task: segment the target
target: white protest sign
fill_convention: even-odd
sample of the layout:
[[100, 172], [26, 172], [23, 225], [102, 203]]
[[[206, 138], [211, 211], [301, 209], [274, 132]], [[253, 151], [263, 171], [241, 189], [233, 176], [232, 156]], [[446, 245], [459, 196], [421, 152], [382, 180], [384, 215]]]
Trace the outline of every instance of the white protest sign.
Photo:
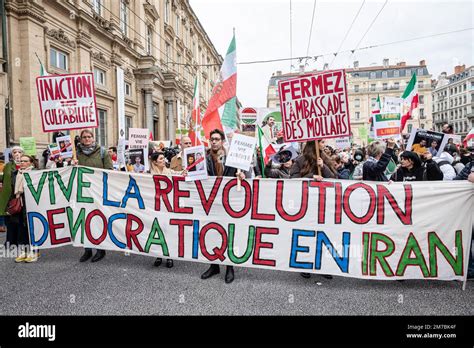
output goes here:
[[350, 121], [347, 97], [345, 70], [334, 70], [310, 75], [305, 75], [290, 79], [279, 81], [280, 104], [282, 117], [284, 141], [289, 142], [295, 141], [300, 142], [318, 139], [350, 136]]
[[62, 159], [63, 158], [72, 158], [73, 156], [73, 146], [72, 144], [70, 135], [64, 135], [66, 136], [58, 137], [56, 138], [56, 142], [59, 147]]
[[129, 128], [129, 150], [143, 149], [143, 158], [142, 158], [145, 168], [149, 168], [148, 157], [149, 135], [149, 130], [145, 128]]
[[186, 181], [204, 180], [208, 178], [206, 155], [205, 149], [203, 145], [191, 147], [184, 149], [183, 160], [183, 167], [187, 170], [188, 173], [184, 180]]
[[404, 99], [403, 98], [393, 97], [384, 97], [384, 102], [382, 110], [382, 112], [389, 113], [401, 113], [401, 107], [404, 101]]
[[374, 133], [374, 137], [378, 139], [396, 138], [400, 138], [401, 117], [399, 113], [385, 113], [381, 112], [383, 113], [373, 115]]
[[98, 128], [98, 123], [93, 73], [79, 73], [77, 74], [51, 75], [37, 77], [36, 82], [38, 98], [40, 106], [40, 114], [42, 122], [43, 131], [46, 132], [87, 128]]
[[335, 144], [336, 148], [340, 149], [344, 149], [350, 147], [351, 147], [351, 142], [349, 137], [344, 137], [340, 138], [335, 138]]
[[225, 165], [231, 167], [237, 168], [246, 171], [248, 171], [250, 168], [256, 144], [256, 138], [247, 136], [240, 134], [234, 134], [230, 147], [229, 151], [227, 155]]

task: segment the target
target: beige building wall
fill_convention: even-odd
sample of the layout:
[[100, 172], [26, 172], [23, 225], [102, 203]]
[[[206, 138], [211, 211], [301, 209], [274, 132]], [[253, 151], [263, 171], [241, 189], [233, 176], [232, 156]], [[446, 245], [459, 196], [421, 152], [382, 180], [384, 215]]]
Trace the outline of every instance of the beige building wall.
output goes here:
[[[39, 150], [43, 148], [52, 140], [52, 133], [42, 133], [35, 81], [40, 74], [40, 65], [36, 53], [50, 74], [58, 74], [99, 71], [103, 78], [95, 80], [97, 106], [106, 116], [98, 138], [104, 146], [116, 145], [118, 140], [116, 69], [120, 67], [124, 70], [125, 80], [130, 92], [125, 98], [125, 114], [131, 127], [148, 128], [153, 131], [155, 139], [175, 141], [175, 129], [185, 127], [185, 120], [191, 111], [194, 79], [198, 74], [201, 84], [201, 107], [205, 110], [222, 59], [212, 44], [187, 0], [104, 0], [58, 1], [38, 0], [34, 2], [6, 0], [9, 54], [11, 65], [12, 94], [11, 141], [17, 144], [21, 136], [32, 136], [36, 138]], [[51, 53], [52, 48], [67, 57], [67, 66], [64, 70], [53, 63]], [[197, 66], [197, 64], [215, 64], [208, 67]]]

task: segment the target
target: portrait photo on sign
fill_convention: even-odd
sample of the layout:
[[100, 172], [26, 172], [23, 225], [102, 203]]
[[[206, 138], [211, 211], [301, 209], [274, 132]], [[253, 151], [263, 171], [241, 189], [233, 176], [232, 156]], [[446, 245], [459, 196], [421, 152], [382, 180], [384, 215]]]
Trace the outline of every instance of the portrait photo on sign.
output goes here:
[[188, 181], [200, 180], [207, 179], [208, 175], [207, 172], [207, 168], [206, 159], [204, 146], [200, 145], [201, 146], [190, 147], [184, 149], [183, 163], [183, 167], [187, 170], [188, 173], [185, 180]]
[[448, 140], [448, 136], [443, 133], [426, 130], [417, 128], [414, 128], [411, 133], [407, 145], [406, 150], [415, 152], [422, 156], [425, 152], [430, 152], [434, 157], [439, 155], [444, 149], [446, 145]]
[[65, 135], [67, 136], [58, 137], [56, 138], [56, 142], [60, 150], [61, 156], [63, 158], [71, 158], [73, 155], [73, 150], [70, 135]]
[[146, 170], [145, 164], [144, 153], [143, 149], [132, 149], [134, 150], [129, 150], [129, 154], [130, 162], [133, 168], [133, 172], [138, 173], [144, 173]]

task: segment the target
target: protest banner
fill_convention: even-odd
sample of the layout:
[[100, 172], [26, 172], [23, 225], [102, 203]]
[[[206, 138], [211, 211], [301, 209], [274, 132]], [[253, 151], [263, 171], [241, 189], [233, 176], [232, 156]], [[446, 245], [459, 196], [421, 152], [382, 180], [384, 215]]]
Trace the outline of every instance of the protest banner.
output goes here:
[[[129, 150], [143, 149], [143, 157], [141, 157], [141, 163], [146, 167], [144, 168], [149, 168], [148, 154], [149, 140], [149, 130], [145, 128], [129, 128], [129, 141], [128, 139]], [[132, 165], [134, 164], [132, 154], [130, 151], [130, 157]], [[136, 158], [137, 154], [134, 154], [135, 159]]]
[[42, 249], [68, 245], [129, 252], [144, 255], [199, 262], [266, 269], [327, 274], [365, 279], [392, 280], [399, 279], [464, 280], [467, 272], [474, 207], [472, 184], [466, 181], [397, 183], [363, 182], [329, 180], [321, 182], [305, 179], [277, 180], [263, 179], [242, 181], [242, 190], [237, 192], [237, 178], [211, 177], [207, 180], [188, 182], [181, 176], [146, 175], [75, 166], [52, 170], [25, 172], [26, 213], [32, 245]]
[[98, 128], [98, 122], [95, 91], [93, 73], [78, 73], [76, 74], [51, 75], [36, 77], [36, 83], [43, 131], [48, 132], [88, 128]]
[[431, 146], [433, 141], [437, 141], [436, 151], [440, 154], [443, 152], [449, 138], [449, 135], [439, 132], [431, 131], [418, 128], [413, 128], [411, 132], [407, 143], [406, 150], [409, 151], [413, 151], [418, 153], [421, 155], [426, 152]]
[[19, 137], [20, 145], [23, 149], [24, 150], [24, 154], [31, 156], [36, 156], [37, 154], [36, 145], [36, 141], [34, 137]]
[[73, 147], [70, 135], [64, 135], [66, 136], [58, 137], [56, 138], [56, 142], [60, 149], [62, 159], [63, 158], [72, 158], [73, 156]]
[[60, 157], [58, 156], [61, 156], [61, 152], [58, 144], [57, 143], [53, 143], [48, 145], [48, 149], [50, 153], [50, 158], [54, 158], [53, 159]]
[[284, 141], [289, 142], [293, 141], [302, 142], [319, 139], [350, 136], [350, 125], [349, 108], [347, 98], [346, 76], [344, 70], [334, 70], [308, 75], [304, 75], [278, 82], [278, 87], [282, 117]]
[[116, 67], [116, 79], [117, 97], [116, 101], [117, 105], [118, 129], [118, 139], [125, 139], [126, 130], [125, 129], [125, 88], [124, 71], [121, 67]]
[[375, 138], [379, 139], [396, 138], [400, 138], [400, 127], [401, 117], [399, 113], [382, 113], [373, 115], [373, 120], [374, 134]]
[[204, 180], [208, 178], [207, 166], [206, 157], [206, 153], [205, 149], [203, 145], [191, 147], [184, 149], [184, 153], [182, 159], [182, 167], [186, 169], [189, 172], [185, 178], [185, 182], [186, 181]]
[[350, 148], [351, 146], [351, 141], [350, 137], [342, 137], [340, 138], [335, 138], [335, 144], [336, 148], [341, 149]]
[[234, 134], [230, 147], [229, 151], [226, 157], [226, 161], [225, 165], [231, 167], [237, 168], [246, 171], [248, 171], [250, 168], [254, 153], [257, 139], [255, 137], [251, 137], [240, 134]]

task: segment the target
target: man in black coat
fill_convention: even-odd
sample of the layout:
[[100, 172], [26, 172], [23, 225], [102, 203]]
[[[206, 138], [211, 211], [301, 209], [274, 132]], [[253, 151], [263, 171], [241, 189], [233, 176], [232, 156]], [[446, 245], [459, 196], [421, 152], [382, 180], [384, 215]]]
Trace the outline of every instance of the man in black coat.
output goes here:
[[[245, 179], [245, 174], [241, 172], [237, 174], [237, 169], [232, 167], [225, 166], [225, 160], [226, 154], [224, 146], [223, 147], [225, 137], [224, 133], [218, 129], [216, 129], [210, 132], [210, 144], [211, 146], [206, 156], [208, 175], [220, 177], [224, 176], [229, 177], [239, 177], [241, 180]], [[218, 264], [211, 264], [208, 270], [201, 275], [201, 279], [207, 279], [220, 272], [220, 268]], [[227, 266], [226, 270], [225, 281], [227, 283], [231, 283], [234, 279], [234, 271], [233, 266]]]

